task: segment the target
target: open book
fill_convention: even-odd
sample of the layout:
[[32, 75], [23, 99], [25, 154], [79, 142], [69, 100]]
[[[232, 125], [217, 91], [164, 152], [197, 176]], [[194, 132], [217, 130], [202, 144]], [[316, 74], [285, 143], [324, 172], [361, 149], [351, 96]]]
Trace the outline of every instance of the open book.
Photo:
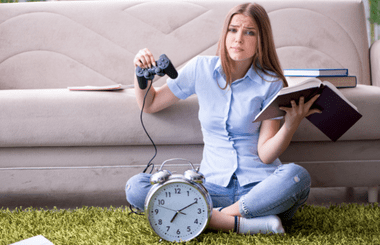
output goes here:
[[319, 79], [311, 78], [295, 86], [283, 88], [272, 100], [255, 118], [254, 122], [280, 117], [285, 115], [285, 111], [280, 110], [279, 107], [291, 107], [291, 100], [298, 102], [302, 95], [305, 99], [305, 103], [317, 94], [321, 95], [315, 102], [311, 108], [316, 108], [322, 111], [322, 114], [314, 113], [306, 118], [323, 132], [327, 136], [333, 141], [336, 141], [362, 117], [355, 106], [345, 98], [345, 97], [335, 86], [328, 82], [321, 82]]

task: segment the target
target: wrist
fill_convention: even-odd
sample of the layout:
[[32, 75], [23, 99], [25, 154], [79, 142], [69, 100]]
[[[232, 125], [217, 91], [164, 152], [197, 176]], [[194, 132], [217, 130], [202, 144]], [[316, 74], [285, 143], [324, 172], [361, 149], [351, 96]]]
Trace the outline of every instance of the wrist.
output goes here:
[[291, 120], [285, 120], [283, 126], [287, 129], [291, 131], [296, 131], [296, 129], [297, 129], [301, 122], [300, 120], [295, 120], [289, 121]]
[[299, 121], [287, 122], [285, 121], [282, 127], [285, 132], [286, 136], [287, 135], [286, 137], [288, 137], [292, 138], [294, 134], [297, 130], [301, 122], [300, 121], [298, 122]]

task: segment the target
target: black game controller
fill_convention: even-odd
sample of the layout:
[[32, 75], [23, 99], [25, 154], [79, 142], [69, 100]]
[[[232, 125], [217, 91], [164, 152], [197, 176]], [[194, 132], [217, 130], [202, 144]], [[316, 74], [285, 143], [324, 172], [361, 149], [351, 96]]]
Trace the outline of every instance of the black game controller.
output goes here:
[[164, 76], [166, 73], [170, 78], [174, 79], [177, 78], [178, 74], [171, 62], [165, 54], [162, 54], [156, 62], [157, 66], [155, 67], [142, 69], [141, 67], [137, 66], [136, 71], [136, 75], [139, 85], [140, 89], [145, 89], [147, 86], [147, 81], [149, 80], [153, 80], [154, 76], [155, 75]]

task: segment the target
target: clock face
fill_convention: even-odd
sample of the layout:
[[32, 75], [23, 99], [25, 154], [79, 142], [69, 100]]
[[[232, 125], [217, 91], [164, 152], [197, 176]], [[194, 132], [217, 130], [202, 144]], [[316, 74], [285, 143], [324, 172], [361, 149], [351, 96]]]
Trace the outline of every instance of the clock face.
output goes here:
[[151, 226], [160, 237], [168, 241], [187, 241], [199, 235], [203, 231], [207, 224], [211, 213], [211, 209], [207, 202], [205, 197], [197, 187], [184, 181], [182, 182], [177, 180], [173, 182], [169, 181], [157, 189], [149, 199], [146, 208], [146, 214]]

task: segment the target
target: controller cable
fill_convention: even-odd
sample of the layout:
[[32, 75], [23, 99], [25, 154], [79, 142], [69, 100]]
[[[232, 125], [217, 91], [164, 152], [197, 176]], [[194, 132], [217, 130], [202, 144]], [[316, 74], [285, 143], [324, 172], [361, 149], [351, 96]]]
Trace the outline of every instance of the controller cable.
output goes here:
[[[157, 148], [154, 142], [147, 131], [143, 122], [143, 111], [145, 106], [146, 98], [152, 86], [153, 80], [151, 80], [151, 82], [148, 88], [144, 97], [142, 106], [140, 114], [140, 121], [144, 131], [148, 137], [151, 142], [153, 146], [155, 151], [154, 155], [148, 163], [146, 167], [143, 171], [144, 174], [148, 169], [151, 165], [152, 167], [150, 174], [152, 173], [154, 169], [154, 165], [152, 162], [155, 157], [156, 157], [157, 153]], [[144, 215], [141, 211], [137, 209], [130, 204], [129, 203], [130, 212], [128, 215], [132, 214], [143, 215]]]
[[140, 114], [140, 121], [144, 131], [148, 137], [151, 142], [153, 146], [155, 151], [154, 155], [148, 163], [146, 167], [143, 171], [144, 174], [148, 169], [151, 165], [152, 167], [150, 174], [152, 173], [154, 169], [154, 165], [152, 162], [155, 157], [156, 157], [157, 153], [157, 148], [154, 142], [147, 131], [144, 125], [143, 120], [143, 111], [145, 106], [146, 98], [152, 86], [153, 80], [151, 80], [151, 82], [144, 97], [142, 106]]

